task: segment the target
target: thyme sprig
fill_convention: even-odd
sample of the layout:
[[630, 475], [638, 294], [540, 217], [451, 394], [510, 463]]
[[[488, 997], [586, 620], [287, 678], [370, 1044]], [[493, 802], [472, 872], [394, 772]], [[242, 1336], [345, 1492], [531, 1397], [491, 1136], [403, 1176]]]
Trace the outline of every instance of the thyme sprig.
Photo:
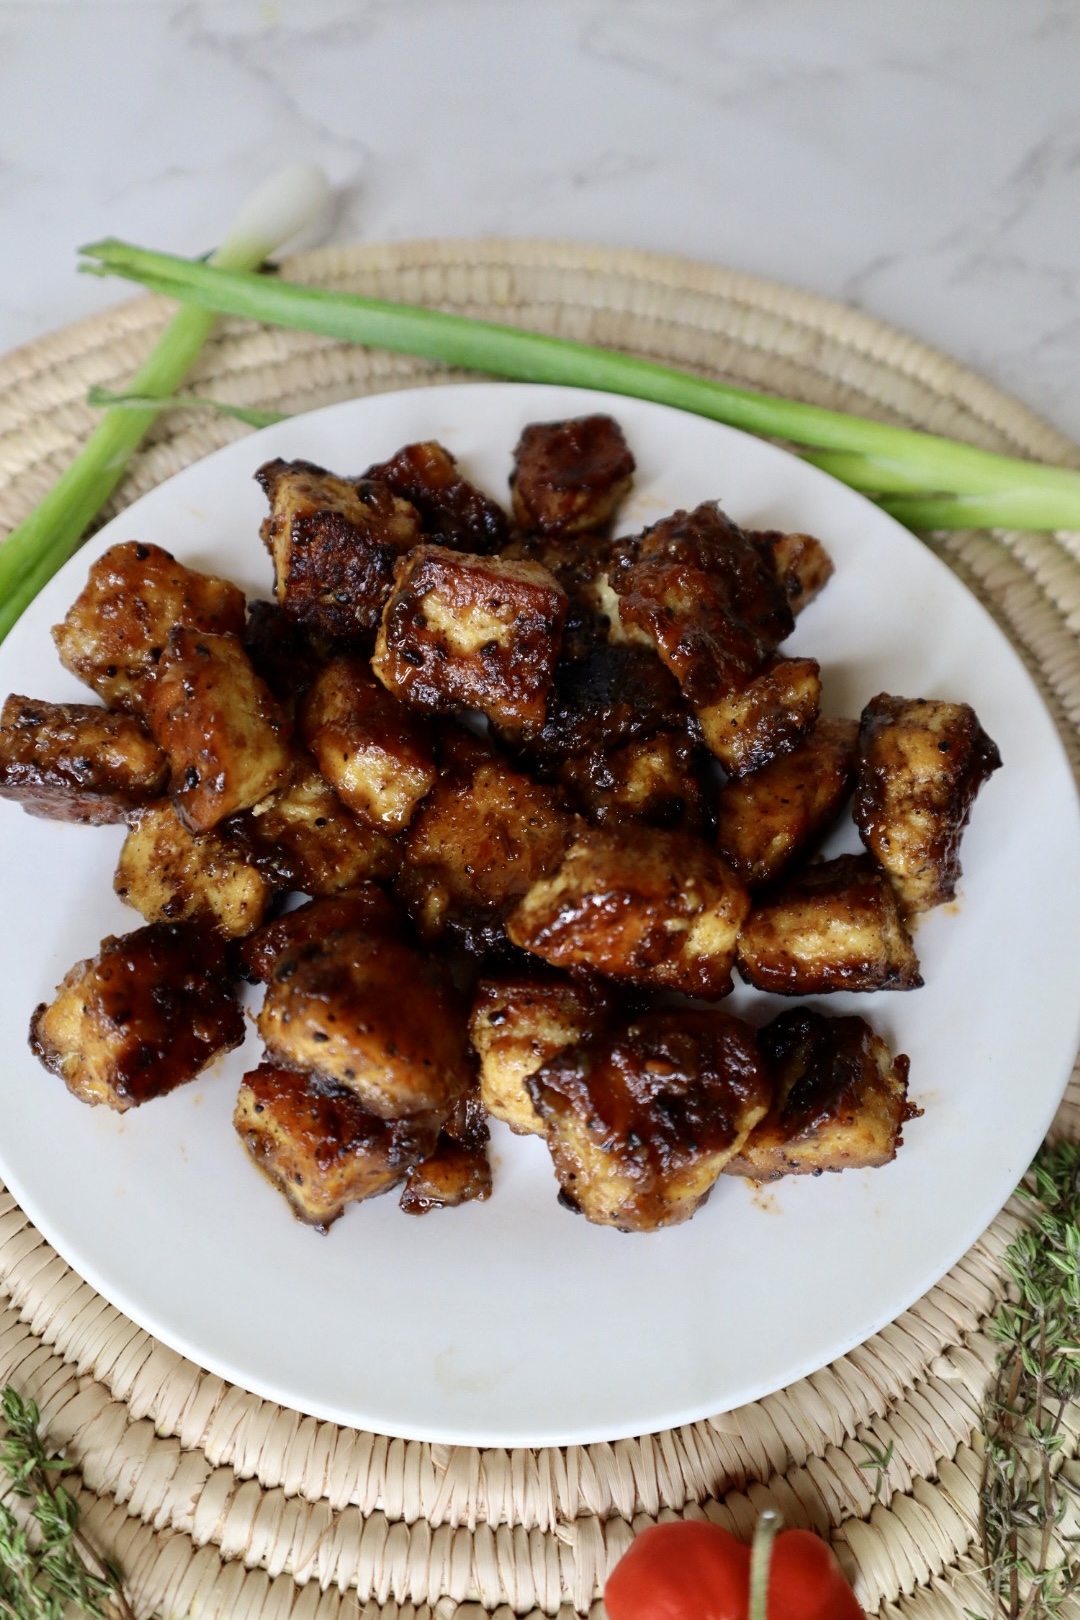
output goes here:
[[1065, 1519], [1080, 1505], [1080, 1494], [1067, 1453], [1067, 1421], [1076, 1419], [1074, 1403], [1080, 1400], [1080, 1144], [1064, 1143], [1041, 1150], [1020, 1193], [1034, 1203], [1033, 1216], [1009, 1246], [1003, 1261], [1013, 1288], [990, 1328], [1003, 1347], [997, 1378], [984, 1414], [984, 1469], [980, 1495], [980, 1529], [984, 1564], [993, 1602], [992, 1620], [1051, 1620], [1065, 1614], [1067, 1601], [1080, 1591], [1080, 1554]]

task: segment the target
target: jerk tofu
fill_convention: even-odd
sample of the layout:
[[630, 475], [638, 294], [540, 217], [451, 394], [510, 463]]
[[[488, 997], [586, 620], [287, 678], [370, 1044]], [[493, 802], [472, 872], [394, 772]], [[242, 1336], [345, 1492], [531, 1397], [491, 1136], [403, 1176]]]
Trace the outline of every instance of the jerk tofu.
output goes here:
[[696, 712], [707, 747], [720, 761], [729, 777], [738, 778], [762, 768], [775, 758], [796, 748], [818, 717], [821, 694], [820, 666], [815, 659], [772, 657], [750, 681]]
[[575, 973], [594, 974], [644, 988], [671, 990], [706, 998], [719, 998], [730, 990], [736, 938], [750, 903], [746, 888], [729, 867], [702, 842], [687, 833], [625, 824], [615, 829], [587, 829], [576, 836], [557, 871], [535, 882], [506, 921], [510, 940], [556, 967]]
[[526, 743], [526, 756], [540, 765], [557, 765], [571, 756], [598, 755], [661, 731], [685, 730], [689, 716], [676, 680], [649, 647], [627, 643], [602, 643], [581, 659], [558, 663], [548, 698], [544, 727]]
[[0, 711], [0, 796], [17, 802], [30, 814], [49, 819], [95, 824], [123, 821], [128, 812], [162, 795], [168, 776], [167, 758], [135, 716], [91, 705], [51, 703], [11, 694]]
[[487, 1152], [489, 1133], [478, 1090], [474, 1085], [457, 1103], [439, 1133], [438, 1139], [430, 1156], [409, 1171], [400, 1199], [401, 1210], [412, 1215], [422, 1215], [439, 1208], [456, 1207], [467, 1202], [487, 1200], [492, 1192], [492, 1174]]
[[400, 848], [387, 834], [362, 824], [349, 813], [322, 776], [312, 758], [301, 750], [293, 755], [292, 777], [285, 789], [252, 811], [232, 819], [227, 828], [239, 832], [254, 850], [257, 861], [278, 886], [318, 896], [335, 894], [365, 881], [391, 879], [400, 864]]
[[330, 640], [370, 642], [391, 587], [394, 563], [421, 539], [419, 514], [381, 481], [343, 479], [310, 462], [275, 460], [263, 465], [255, 475], [272, 508], [260, 531], [274, 563], [276, 600], [289, 617]]
[[290, 729], [285, 716], [251, 666], [238, 635], [210, 635], [182, 627], [169, 633], [149, 702], [149, 723], [170, 764], [170, 794], [182, 820], [192, 832], [206, 832], [228, 817], [257, 804], [287, 784], [291, 770]]
[[809, 995], [835, 991], [910, 990], [922, 985], [917, 957], [891, 884], [869, 856], [844, 855], [830, 861], [812, 864], [756, 905], [743, 924], [738, 941], [738, 964], [741, 977], [758, 989], [789, 995]]
[[748, 537], [770, 570], [783, 586], [793, 613], [796, 617], [820, 593], [834, 572], [832, 560], [823, 544], [813, 536], [779, 531], [748, 531]]
[[879, 1167], [891, 1161], [902, 1143], [903, 1126], [922, 1111], [907, 1101], [909, 1061], [905, 1055], [892, 1056], [885, 1042], [859, 1017], [829, 1018], [807, 1008], [786, 1010], [758, 1032], [758, 1045], [774, 1090], [769, 1112], [751, 1131], [738, 1154], [727, 1163], [724, 1173], [767, 1182], [789, 1174], [813, 1174]]
[[384, 611], [371, 666], [384, 686], [408, 705], [437, 714], [464, 709], [482, 712], [500, 729], [515, 735], [530, 735], [544, 724], [546, 699], [559, 651], [568, 601], [554, 577], [537, 564], [468, 555], [429, 545], [419, 546], [395, 568], [394, 588]]
[[705, 1200], [727, 1162], [737, 1153], [770, 1104], [771, 1088], [750, 1027], [720, 1011], [652, 1011], [618, 1030], [566, 1048], [543, 1064], [525, 1083], [546, 1130], [562, 1201], [592, 1222], [628, 1231], [652, 1231], [688, 1220]]
[[724, 785], [715, 806], [718, 847], [731, 866], [752, 887], [772, 882], [786, 873], [822, 838], [839, 815], [854, 785], [854, 763], [859, 727], [856, 721], [822, 718], [793, 752], [781, 755], [754, 773]]
[[579, 984], [563, 977], [514, 976], [482, 980], [478, 985], [469, 1024], [470, 1039], [480, 1059], [480, 1095], [488, 1114], [507, 1123], [515, 1134], [544, 1134], [545, 1127], [525, 1086], [526, 1078], [567, 1045], [575, 1044], [600, 1031], [610, 1019], [614, 1003], [611, 994], [600, 985]]
[[416, 808], [434, 784], [438, 772], [424, 722], [375, 680], [367, 663], [359, 658], [336, 658], [322, 670], [304, 700], [300, 716], [301, 734], [318, 762], [321, 773], [348, 809], [364, 823], [392, 834], [407, 826]]
[[405, 938], [408, 925], [387, 894], [374, 883], [367, 882], [341, 894], [313, 899], [265, 924], [243, 942], [239, 950], [239, 957], [246, 975], [251, 981], [269, 983], [278, 963], [293, 962], [319, 954], [342, 935], [361, 932], [382, 937]]
[[224, 942], [213, 932], [188, 923], [155, 923], [126, 936], [105, 938], [96, 957], [77, 963], [66, 976], [53, 1002], [39, 1004], [31, 1021], [30, 1046], [45, 1067], [62, 1078], [74, 1096], [91, 1105], [104, 1104], [120, 1113], [164, 1094], [193, 1078], [217, 1057], [243, 1043], [246, 1023], [226, 968]]
[[1001, 763], [999, 750], [983, 730], [973, 709], [967, 704], [879, 695], [867, 705], [861, 718], [854, 814], [863, 842], [890, 877], [906, 913], [919, 913], [954, 898], [960, 874], [959, 847], [978, 790]]
[[434, 440], [405, 445], [390, 460], [371, 466], [363, 476], [387, 485], [393, 493], [413, 506], [420, 516], [423, 539], [447, 548], [485, 556], [502, 550], [510, 540], [510, 525], [507, 515], [500, 506], [462, 476], [451, 453]]
[[256, 1167], [277, 1187], [298, 1219], [325, 1232], [349, 1205], [389, 1190], [433, 1150], [439, 1127], [434, 1119], [383, 1120], [367, 1112], [352, 1091], [324, 1086], [308, 1076], [265, 1063], [244, 1076], [234, 1114], [234, 1126]]
[[147, 692], [152, 685], [171, 630], [179, 625], [205, 634], [236, 634], [244, 628], [245, 597], [233, 583], [185, 567], [160, 547], [128, 541], [111, 547], [91, 566], [86, 585], [61, 624], [52, 631], [62, 664], [97, 693], [110, 708], [145, 713]]
[[558, 422], [529, 424], [523, 431], [515, 449], [511, 485], [514, 517], [522, 530], [559, 535], [606, 528], [631, 485], [636, 463], [619, 426], [609, 415], [597, 414]]
[[696, 828], [703, 824], [704, 808], [692, 745], [685, 733], [662, 732], [647, 738], [631, 741], [604, 753], [584, 755], [565, 761], [557, 776], [569, 804], [595, 826], [614, 825], [628, 819], [656, 826]]
[[242, 842], [216, 830], [197, 836], [190, 833], [169, 801], [162, 801], [135, 814], [122, 849], [114, 879], [114, 890], [124, 902], [134, 907], [149, 922], [196, 921], [214, 928], [227, 937], [243, 937], [259, 927], [274, 892], [272, 883], [254, 862]]
[[290, 618], [276, 602], [257, 599], [249, 602], [243, 644], [255, 672], [266, 684], [275, 699], [290, 719], [294, 716], [299, 701], [311, 685], [326, 659], [328, 646], [322, 638], [310, 635], [301, 624]]

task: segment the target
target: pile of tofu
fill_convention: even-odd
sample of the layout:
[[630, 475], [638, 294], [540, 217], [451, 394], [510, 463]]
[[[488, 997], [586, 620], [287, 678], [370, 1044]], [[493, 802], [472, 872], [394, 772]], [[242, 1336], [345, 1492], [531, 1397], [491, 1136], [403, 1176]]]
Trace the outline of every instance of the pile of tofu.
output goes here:
[[[487, 1117], [546, 1141], [561, 1202], [596, 1223], [642, 1232], [688, 1220], [723, 1174], [759, 1179], [888, 1163], [916, 1109], [908, 1099], [908, 1065], [859, 1017], [832, 1017], [796, 1004], [759, 1029], [719, 1007], [735, 981], [791, 997], [919, 987], [912, 919], [956, 893], [959, 842], [977, 792], [1001, 760], [967, 704], [878, 694], [857, 718], [822, 717], [819, 663], [779, 650], [833, 570], [825, 546], [809, 535], [744, 530], [711, 502], [616, 539], [617, 513], [632, 483], [635, 457], [610, 416], [529, 425], [515, 450], [508, 511], [473, 485], [439, 443], [413, 443], [356, 478], [277, 459], [256, 473], [270, 506], [261, 534], [272, 564], [273, 599], [248, 602], [233, 583], [187, 568], [156, 546], [128, 541], [104, 552], [54, 638], [62, 663], [97, 694], [100, 704], [54, 704], [12, 694], [0, 714], [0, 793], [38, 816], [127, 826], [114, 887], [146, 924], [76, 965], [30, 1023], [33, 1051], [81, 1100], [123, 1110], [173, 1090], [244, 1039], [240, 981], [266, 986], [257, 1024], [265, 1054], [241, 1082], [234, 1123], [248, 1154], [302, 1220], [324, 1230], [351, 1204], [394, 1187], [411, 1214], [490, 1196]], [[864, 852], [824, 860], [815, 855], [850, 803]]]

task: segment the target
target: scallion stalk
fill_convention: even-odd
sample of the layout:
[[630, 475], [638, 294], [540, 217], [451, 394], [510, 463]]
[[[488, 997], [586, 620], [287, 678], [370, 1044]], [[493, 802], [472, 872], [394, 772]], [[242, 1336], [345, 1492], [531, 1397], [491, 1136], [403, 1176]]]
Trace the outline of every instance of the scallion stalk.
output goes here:
[[91, 272], [124, 276], [154, 291], [219, 312], [427, 358], [507, 378], [585, 387], [636, 396], [699, 414], [757, 434], [784, 439], [820, 452], [811, 458], [857, 488], [886, 497], [881, 503], [906, 522], [933, 527], [993, 526], [1080, 529], [1080, 472], [1002, 455], [926, 433], [734, 387], [614, 351], [444, 312], [296, 284], [160, 254], [110, 239], [83, 248]]
[[149, 410], [157, 414], [176, 409], [209, 411], [259, 429], [287, 419], [287, 413], [246, 406], [241, 406], [205, 397], [187, 394], [158, 398], [128, 391], [114, 392], [93, 384], [87, 391], [86, 404], [95, 408], [115, 408]]

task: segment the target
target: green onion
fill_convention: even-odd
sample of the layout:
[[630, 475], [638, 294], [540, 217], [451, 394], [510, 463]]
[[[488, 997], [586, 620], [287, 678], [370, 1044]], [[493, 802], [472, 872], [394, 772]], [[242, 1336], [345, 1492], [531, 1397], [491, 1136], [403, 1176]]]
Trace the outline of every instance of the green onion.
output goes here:
[[210, 398], [192, 395], [173, 395], [163, 398], [129, 392], [118, 393], [93, 385], [87, 390], [86, 405], [95, 408], [114, 408], [148, 410], [159, 414], [167, 410], [190, 409], [211, 411], [255, 428], [270, 426], [287, 419], [289, 414], [259, 408], [235, 405]]
[[[175, 316], [132, 381], [132, 393], [151, 397], [152, 406], [110, 409], [79, 454], [36, 508], [15, 528], [0, 548], [0, 641], [31, 600], [74, 551], [121, 478], [132, 454], [159, 412], [157, 401], [171, 395], [201, 351], [214, 322], [213, 312], [188, 305]], [[259, 265], [270, 252], [302, 231], [324, 205], [329, 191], [324, 175], [311, 164], [294, 164], [257, 190], [212, 258], [216, 266], [235, 268]]]
[[1080, 529], [1080, 472], [1000, 455], [948, 439], [802, 403], [740, 389], [617, 352], [430, 309], [330, 291], [156, 253], [111, 239], [83, 248], [92, 273], [121, 275], [157, 292], [215, 311], [423, 357], [503, 377], [592, 388], [644, 398], [826, 453], [810, 457], [855, 487], [884, 497], [882, 504], [904, 521], [924, 527], [989, 526]]

